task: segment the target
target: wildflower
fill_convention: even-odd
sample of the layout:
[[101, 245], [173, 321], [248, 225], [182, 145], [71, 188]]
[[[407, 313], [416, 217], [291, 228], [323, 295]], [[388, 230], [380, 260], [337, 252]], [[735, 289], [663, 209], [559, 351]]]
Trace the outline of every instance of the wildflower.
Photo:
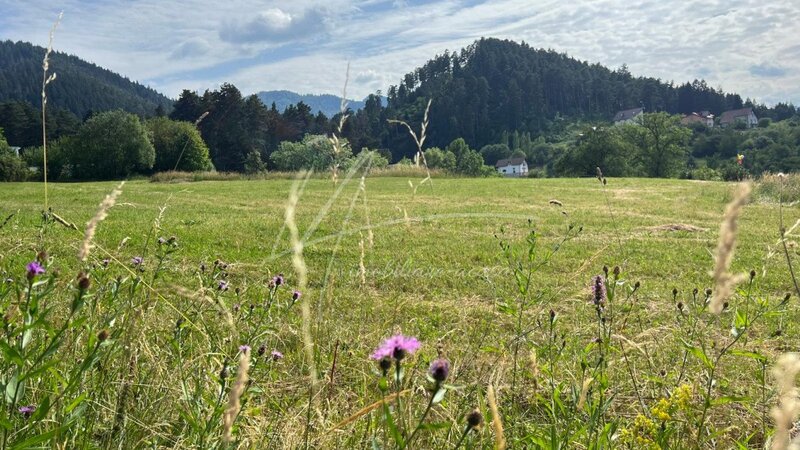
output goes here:
[[663, 422], [672, 419], [669, 410], [671, 409], [671, 405], [669, 401], [663, 398], [662, 398], [651, 408], [651, 412], [653, 417]]
[[143, 258], [140, 256], [134, 256], [131, 261], [134, 266], [140, 266], [143, 262]]
[[302, 295], [300, 291], [295, 290], [292, 294], [292, 299], [293, 301], [297, 301]]
[[239, 305], [238, 303], [233, 306], [233, 311], [234, 313], [238, 313], [240, 310], [240, 303]]
[[223, 291], [227, 291], [229, 287], [228, 283], [224, 280], [220, 280], [218, 283], [218, 290]]
[[31, 405], [29, 406], [23, 406], [18, 409], [19, 412], [26, 418], [30, 417], [31, 416], [34, 411], [35, 413], [36, 407]]
[[159, 237], [157, 241], [157, 242], [159, 245], [163, 245], [167, 242], [165, 238], [163, 237]]
[[110, 263], [110, 259], [106, 258], [102, 260], [101, 265], [102, 263], [103, 268], [107, 268], [108, 267]]
[[248, 345], [244, 344], [239, 347], [239, 351], [243, 353], [246, 353], [250, 351], [251, 347]]
[[279, 274], [274, 277], [273, 276], [272, 282], [276, 287], [281, 285], [284, 284], [284, 279], [283, 274]]
[[46, 273], [44, 268], [38, 261], [34, 261], [26, 265], [27, 276], [28, 280], [33, 280], [36, 276]]
[[691, 385], [687, 384], [683, 384], [676, 388], [673, 393], [671, 399], [678, 408], [684, 409], [688, 408], [691, 403], [693, 391]]
[[284, 356], [280, 351], [274, 350], [271, 352], [271, 356], [273, 361], [277, 361], [282, 359], [285, 357]]
[[593, 303], [597, 306], [604, 306], [607, 296], [605, 281], [601, 275], [598, 275], [594, 277], [593, 276], [591, 290], [592, 288], [592, 297]]
[[257, 352], [258, 356], [262, 356], [265, 354], [266, 350], [266, 346], [265, 344], [261, 344], [258, 349]]
[[420, 342], [414, 337], [409, 337], [399, 334], [386, 339], [375, 351], [371, 356], [372, 359], [379, 360], [386, 358], [393, 358], [398, 361], [402, 360], [406, 355], [414, 353], [420, 346]]
[[430, 374], [433, 379], [438, 383], [444, 382], [447, 378], [449, 374], [450, 366], [449, 362], [445, 359], [441, 358], [432, 362], [429, 369]]

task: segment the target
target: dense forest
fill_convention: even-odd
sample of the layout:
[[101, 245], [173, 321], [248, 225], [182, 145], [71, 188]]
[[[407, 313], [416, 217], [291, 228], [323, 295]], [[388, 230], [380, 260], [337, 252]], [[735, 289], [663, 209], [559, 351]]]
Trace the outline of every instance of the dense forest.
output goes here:
[[706, 110], [716, 115], [748, 105], [755, 108], [757, 116], [778, 120], [790, 117], [797, 112], [792, 105], [780, 104], [771, 109], [743, 99], [737, 94], [727, 93], [709, 86], [701, 80], [679, 84], [646, 77], [634, 77], [625, 66], [613, 71], [599, 64], [590, 64], [551, 50], [535, 49], [524, 43], [494, 39], [482, 39], [457, 53], [443, 53], [404, 77], [401, 83], [388, 89], [388, 106], [394, 115], [418, 122], [429, 98], [434, 100], [430, 114], [430, 145], [442, 146], [461, 136], [474, 147], [497, 143], [503, 133], [530, 133], [535, 136], [553, 133], [566, 121], [608, 121], [620, 110], [642, 106], [646, 112], [688, 113]]
[[[66, 110], [81, 118], [92, 112], [99, 112], [119, 108], [138, 115], [150, 115], [159, 106], [168, 110], [171, 106], [172, 100], [150, 88], [137, 83], [119, 75], [73, 56], [55, 51], [51, 56], [51, 71], [57, 73], [57, 81], [48, 86], [48, 106]], [[22, 101], [34, 105], [39, 105], [41, 101], [42, 65], [45, 49], [25, 42], [0, 41], [0, 102], [9, 101]]]
[[[79, 78], [65, 83], [62, 66], [53, 65], [60, 78], [49, 86], [50, 105], [68, 105], [48, 108], [48, 137], [62, 156], [63, 170], [58, 171], [64, 178], [90, 178], [122, 175], [80, 159], [80, 154], [92, 151], [102, 158], [102, 148], [80, 141], [102, 136], [85, 130], [90, 121], [94, 130], [112, 127], [137, 140], [141, 155], [152, 153], [141, 139], [149, 133], [151, 141], [174, 142], [176, 136], [190, 136], [204, 155], [193, 168], [247, 173], [347, 165], [347, 160], [364, 149], [373, 151], [385, 162], [409, 163], [418, 152], [406, 129], [389, 119], [401, 119], [417, 127], [431, 101], [425, 158], [433, 168], [475, 176], [494, 174], [493, 165], [502, 158], [525, 157], [532, 168], [531, 176], [562, 176], [591, 175], [597, 166], [609, 167], [608, 175], [734, 179], [750, 172], [800, 170], [800, 117], [794, 105], [781, 103], [770, 107], [709, 87], [703, 80], [680, 84], [631, 75], [625, 67], [615, 70], [577, 60], [553, 51], [533, 49], [526, 44], [483, 38], [462, 51], [440, 55], [409, 74], [384, 97], [378, 93], [368, 96], [359, 110], [348, 109], [341, 134], [347, 151], [333, 153], [326, 139], [340, 124], [341, 112], [329, 117], [301, 101], [281, 108], [274, 102], [267, 106], [257, 95], [245, 95], [230, 83], [202, 93], [184, 90], [174, 103], [165, 104], [157, 94], [123, 78], [75, 59], [76, 66], [95, 67], [86, 77], [115, 78], [133, 87], [128, 96], [106, 97], [111, 107], [86, 110], [80, 120], [68, 107], [70, 98], [87, 88]], [[24, 147], [22, 154], [37, 155], [35, 147], [41, 145], [41, 115], [36, 103], [25, 99], [0, 103], [0, 129], [10, 145]], [[682, 125], [681, 114], [705, 110], [717, 115], [728, 109], [751, 107], [759, 119], [757, 128]], [[155, 159], [143, 156], [122, 173], [149, 173], [185, 163], [172, 158], [173, 147], [161, 145], [166, 149], [155, 149]], [[613, 127], [610, 120], [618, 110], [640, 106], [646, 111], [637, 124]], [[139, 122], [121, 114], [104, 115], [102, 120], [92, 120], [98, 111], [116, 109], [139, 118]], [[127, 107], [126, 98], [138, 98], [140, 109]], [[17, 50], [38, 51], [36, 46], [14, 44]], [[29, 164], [36, 168], [36, 158], [26, 157]], [[148, 103], [148, 91], [157, 97]], [[0, 84], [0, 98], [7, 95]], [[102, 81], [93, 78], [90, 87]]]

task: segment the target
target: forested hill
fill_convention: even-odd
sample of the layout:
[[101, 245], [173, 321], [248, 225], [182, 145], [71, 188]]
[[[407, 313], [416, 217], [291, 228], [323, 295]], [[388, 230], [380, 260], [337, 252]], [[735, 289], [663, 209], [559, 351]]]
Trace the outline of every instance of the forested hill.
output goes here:
[[744, 102], [739, 95], [723, 93], [700, 81], [678, 85], [653, 78], [632, 76], [624, 66], [617, 70], [611, 70], [599, 64], [590, 64], [551, 50], [535, 49], [526, 44], [505, 40], [484, 38], [457, 53], [448, 53], [438, 56], [405, 77], [399, 85], [391, 87], [388, 92], [389, 107], [409, 119], [419, 118], [428, 98], [433, 99], [430, 121], [430, 145], [445, 145], [456, 137], [463, 137], [475, 148], [496, 142], [503, 131], [530, 132], [535, 135], [547, 130], [557, 118], [596, 120], [610, 120], [617, 111], [642, 106], [649, 112], [687, 113], [706, 110], [719, 115], [723, 110], [741, 108]]
[[[172, 100], [154, 90], [74, 56], [56, 52], [51, 55], [50, 69], [57, 74], [57, 80], [48, 86], [48, 106], [67, 110], [82, 118], [90, 112], [96, 112], [120, 108], [133, 113], [143, 115], [152, 115], [155, 109], [160, 105], [167, 111], [171, 110]], [[35, 106], [41, 103], [42, 64], [45, 48], [23, 42], [0, 41], [0, 102], [12, 101], [25, 101]]]

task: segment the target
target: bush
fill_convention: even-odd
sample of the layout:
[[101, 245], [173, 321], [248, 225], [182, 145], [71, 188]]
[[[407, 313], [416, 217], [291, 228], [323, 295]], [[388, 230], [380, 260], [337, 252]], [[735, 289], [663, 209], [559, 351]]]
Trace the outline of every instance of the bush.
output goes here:
[[481, 176], [485, 173], [483, 168], [484, 164], [483, 157], [476, 151], [470, 149], [465, 151], [458, 160], [456, 169], [459, 173], [470, 176]]
[[266, 165], [263, 161], [260, 153], [256, 151], [252, 151], [246, 155], [243, 165], [243, 169], [245, 174], [256, 174], [264, 172], [267, 170]]
[[278, 171], [296, 171], [306, 169], [321, 171], [330, 169], [335, 163], [341, 167], [345, 165], [347, 159], [352, 158], [352, 151], [346, 139], [340, 140], [341, 152], [337, 154], [333, 145], [327, 137], [322, 135], [308, 135], [300, 142], [293, 142], [285, 141], [280, 143], [279, 149], [272, 153], [270, 159]]
[[128, 177], [132, 174], [150, 172], [155, 162], [155, 150], [149, 139], [147, 131], [137, 116], [120, 110], [98, 113], [83, 124], [76, 136], [68, 141], [70, 145], [65, 150], [68, 154], [67, 159], [72, 167], [72, 177], [82, 179], [111, 179]]
[[456, 158], [455, 154], [447, 150], [442, 150], [437, 147], [428, 148], [424, 153], [426, 162], [429, 168], [434, 169], [440, 169], [452, 171], [456, 169]]
[[184, 171], [206, 171], [214, 169], [209, 155], [209, 150], [196, 127], [192, 123], [174, 121], [164, 117], [157, 117], [146, 121], [147, 129], [151, 133], [155, 156], [154, 171], [161, 171], [175, 170]]
[[547, 171], [545, 168], [541, 167], [532, 167], [534, 168], [530, 168], [528, 174], [528, 178], [547, 178], [548, 176]]
[[722, 176], [720, 172], [711, 168], [707, 167], [701, 167], [696, 169], [695, 169], [688, 172], [688, 179], [710, 181], [722, 181]]
[[26, 181], [28, 171], [27, 166], [24, 161], [9, 149], [10, 150], [0, 150], [0, 181], [8, 182], [9, 181]]

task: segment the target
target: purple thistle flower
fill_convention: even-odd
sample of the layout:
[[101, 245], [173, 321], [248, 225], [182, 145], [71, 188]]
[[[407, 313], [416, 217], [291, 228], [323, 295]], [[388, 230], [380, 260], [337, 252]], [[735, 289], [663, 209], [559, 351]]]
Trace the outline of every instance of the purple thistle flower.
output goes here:
[[31, 280], [36, 276], [46, 273], [44, 268], [38, 261], [34, 261], [29, 263], [26, 267], [27, 275], [28, 279]]
[[429, 370], [430, 375], [434, 380], [438, 382], [442, 382], [446, 380], [449, 374], [450, 366], [449, 361], [443, 358], [439, 358], [431, 363]]
[[111, 261], [107, 258], [105, 259], [103, 259], [101, 263], [104, 268], [107, 268], [109, 266], [110, 262]]
[[134, 256], [131, 261], [134, 266], [140, 266], [143, 262], [143, 258], [140, 256]]
[[229, 287], [228, 282], [224, 280], [220, 280], [218, 283], [218, 290], [223, 291], [227, 291]]
[[23, 406], [18, 409], [18, 410], [23, 416], [27, 418], [31, 416], [34, 411], [35, 413], [36, 407], [31, 405], [32, 406]]
[[284, 356], [280, 351], [274, 350], [271, 352], [271, 356], [273, 361], [277, 361], [284, 358]]
[[297, 301], [302, 295], [300, 291], [295, 290], [292, 294], [292, 299], [293, 301]]
[[272, 282], [274, 285], [275, 286], [282, 286], [280, 285], [284, 284], [284, 279], [283, 274], [279, 274], [274, 277], [273, 276]]
[[158, 244], [161, 245], [165, 244], [167, 242], [165, 238], [163, 237], [159, 237], [157, 241]]
[[252, 348], [248, 345], [241, 345], [239, 348], [240, 352], [244, 353], [248, 353], [251, 349]]
[[414, 337], [409, 337], [399, 334], [386, 339], [375, 351], [371, 356], [372, 359], [379, 360], [386, 358], [393, 358], [399, 361], [409, 354], [413, 354], [421, 345], [419, 341]]
[[597, 306], [603, 306], [607, 298], [607, 294], [605, 282], [601, 275], [598, 275], [594, 277], [593, 276], [592, 281], [591, 290], [593, 303]]

